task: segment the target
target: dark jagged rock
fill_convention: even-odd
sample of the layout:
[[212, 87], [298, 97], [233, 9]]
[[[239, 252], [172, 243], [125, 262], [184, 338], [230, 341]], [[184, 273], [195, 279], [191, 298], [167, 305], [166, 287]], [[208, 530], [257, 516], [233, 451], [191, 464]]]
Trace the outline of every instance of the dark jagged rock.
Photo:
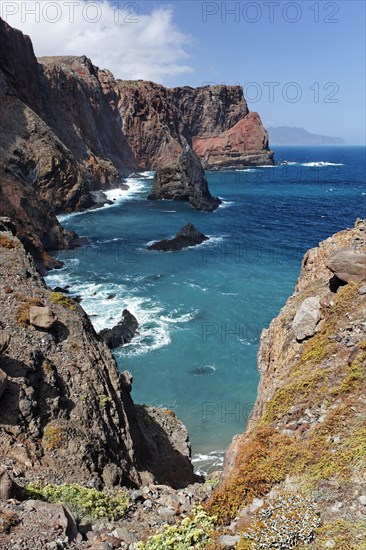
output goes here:
[[156, 242], [148, 246], [148, 250], [165, 251], [165, 252], [172, 251], [178, 251], [184, 248], [197, 245], [209, 239], [208, 237], [201, 233], [190, 223], [185, 226], [182, 229], [174, 238], [170, 239], [165, 239]]
[[219, 207], [222, 201], [218, 198], [211, 195], [208, 188], [208, 183], [200, 160], [196, 153], [189, 148], [177, 158], [169, 161], [165, 164], [158, 166], [154, 177], [154, 181], [151, 193], [148, 197], [151, 200], [167, 199], [172, 200], [189, 201], [192, 206], [198, 210], [212, 211]]
[[1, 217], [3, 218], [0, 218], [0, 232], [5, 231], [9, 231], [15, 236], [17, 231], [16, 230], [16, 226], [14, 222], [9, 218], [5, 217]]
[[137, 332], [138, 328], [138, 322], [136, 318], [126, 309], [123, 312], [121, 321], [115, 326], [111, 329], [104, 329], [99, 332], [99, 335], [105, 342], [110, 349], [114, 349], [125, 344], [130, 343], [132, 339]]
[[[182, 486], [194, 479], [193, 468], [186, 457], [184, 469], [176, 469], [175, 463], [169, 462], [183, 453], [189, 457], [189, 445], [186, 432], [172, 437], [164, 433], [164, 422], [154, 421], [154, 434], [158, 433], [166, 453], [166, 460], [160, 456], [159, 468], [154, 466], [159, 445], [146, 426], [142, 431], [131, 395], [131, 376], [127, 373], [120, 373], [111, 352], [102, 339], [98, 337], [87, 315], [75, 301], [65, 297], [63, 301], [45, 284], [30, 255], [26, 253], [19, 239], [9, 231], [1, 233], [0, 294], [1, 330], [12, 336], [5, 339], [4, 353], [0, 353], [0, 465], [5, 463], [10, 473], [21, 471], [24, 484], [32, 480], [48, 483], [75, 483], [106, 487], [126, 485], [135, 486], [163, 479], [161, 469], [173, 473], [174, 484]], [[58, 318], [45, 332], [29, 323], [31, 310], [35, 305], [47, 308]], [[134, 318], [125, 312], [131, 330]], [[173, 446], [176, 440], [178, 445], [175, 451]]]

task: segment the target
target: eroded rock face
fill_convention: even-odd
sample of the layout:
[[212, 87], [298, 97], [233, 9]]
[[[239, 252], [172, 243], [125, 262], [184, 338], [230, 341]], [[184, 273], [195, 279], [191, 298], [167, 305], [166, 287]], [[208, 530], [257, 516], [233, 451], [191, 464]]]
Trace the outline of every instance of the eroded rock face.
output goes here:
[[150, 169], [166, 163], [180, 155], [187, 145], [195, 149], [206, 169], [216, 169], [232, 166], [273, 163], [273, 154], [268, 148], [268, 137], [257, 114], [249, 112], [242, 90], [239, 86], [216, 86], [167, 88], [151, 82], [137, 81], [117, 81], [108, 70], [100, 70], [85, 56], [44, 57], [36, 60], [30, 39], [0, 19], [0, 215], [10, 216], [16, 225], [20, 239], [29, 251], [36, 256], [42, 269], [57, 266], [48, 255], [48, 251], [70, 247], [75, 236], [64, 230], [53, 214], [69, 212], [101, 206], [95, 191], [121, 186], [121, 178], [139, 169]]
[[216, 169], [232, 166], [240, 167], [246, 165], [273, 164], [273, 153], [268, 148], [268, 135], [262, 125], [259, 115], [249, 111], [240, 86], [205, 86], [197, 88], [186, 87], [166, 88], [153, 82], [140, 81], [117, 81], [120, 94], [119, 109], [123, 121], [125, 134], [136, 161], [140, 167], [146, 169], [155, 168], [180, 154], [186, 143], [197, 153], [206, 169]]
[[209, 191], [207, 182], [201, 162], [196, 153], [190, 149], [188, 149], [177, 158], [159, 166], [155, 173], [153, 186], [150, 195], [147, 197], [151, 200], [160, 200], [164, 199], [171, 200], [188, 201], [192, 206], [198, 210], [212, 211], [219, 207], [222, 201], [216, 197], [213, 197]]
[[174, 238], [170, 239], [165, 239], [156, 242], [148, 246], [148, 250], [167, 251], [178, 251], [182, 249], [200, 244], [205, 241], [210, 239], [202, 233], [200, 233], [192, 224], [188, 224], [181, 229]]
[[[9, 471], [21, 472], [26, 480], [37, 480], [49, 483], [78, 483], [103, 487], [105, 483], [109, 487], [122, 485], [137, 486], [144, 482], [151, 483], [161, 478], [161, 469], [174, 472], [170, 477], [177, 486], [186, 484], [195, 479], [189, 458], [184, 458], [184, 468], [177, 468], [174, 460], [185, 445], [189, 449], [187, 434], [183, 429], [172, 438], [164, 431], [164, 425], [154, 421], [154, 436], [149, 435], [148, 425], [142, 430], [131, 396], [132, 377], [126, 372], [121, 374], [108, 347], [96, 334], [88, 317], [76, 301], [69, 299], [61, 303], [53, 291], [46, 286], [30, 255], [26, 253], [19, 240], [10, 232], [1, 232], [0, 249], [2, 261], [0, 265], [0, 303], [2, 330], [12, 336], [0, 357], [0, 464], [6, 464]], [[29, 323], [35, 313], [39, 323], [39, 310], [30, 312], [36, 302], [42, 313], [52, 311], [58, 322], [47, 323], [47, 330], [41, 330]], [[157, 448], [165, 448], [167, 461], [157, 455]]]
[[[359, 459], [358, 450], [350, 444], [364, 433], [365, 415], [365, 401], [364, 382], [366, 370], [365, 343], [364, 339], [365, 327], [363, 283], [352, 280], [348, 283], [335, 282], [329, 267], [335, 256], [346, 247], [347, 258], [366, 254], [365, 220], [357, 221], [354, 228], [342, 231], [325, 240], [305, 254], [295, 292], [289, 298], [279, 314], [262, 333], [258, 353], [258, 368], [260, 375], [257, 397], [246, 432], [234, 438], [226, 456], [221, 482], [211, 501], [212, 510], [226, 523], [233, 534], [246, 530], [248, 534], [265, 517], [252, 511], [260, 504], [261, 508], [268, 509], [273, 498], [278, 499], [282, 513], [292, 518], [295, 509], [293, 495], [303, 494], [319, 513], [322, 521], [322, 534], [314, 531], [315, 546], [325, 546], [332, 537], [334, 522], [342, 520], [355, 522], [366, 514], [360, 496], [364, 496], [365, 464]], [[275, 519], [269, 529], [260, 524], [260, 533], [250, 540], [266, 540], [281, 545], [284, 539], [278, 536]], [[362, 536], [361, 530], [356, 527], [351, 543], [357, 545]], [[296, 524], [293, 536], [300, 540], [300, 531]], [[348, 264], [341, 272], [353, 272]], [[289, 494], [289, 507], [282, 505]]]

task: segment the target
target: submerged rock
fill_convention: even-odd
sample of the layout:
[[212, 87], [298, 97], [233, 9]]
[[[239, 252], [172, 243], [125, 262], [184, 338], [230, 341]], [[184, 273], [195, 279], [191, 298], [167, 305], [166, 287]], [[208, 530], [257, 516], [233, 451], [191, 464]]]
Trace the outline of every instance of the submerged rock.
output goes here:
[[148, 246], [148, 250], [171, 251], [177, 251], [188, 247], [197, 245], [209, 239], [208, 237], [198, 231], [193, 225], [194, 224], [189, 223], [181, 229], [174, 238], [170, 239], [165, 239], [156, 242]]
[[105, 342], [110, 349], [114, 349], [130, 342], [137, 332], [138, 326], [138, 322], [136, 318], [126, 309], [123, 312], [121, 321], [114, 327], [110, 329], [104, 329], [98, 333], [99, 335]]
[[184, 201], [189, 201], [192, 206], [198, 210], [212, 211], [219, 207], [221, 203], [220, 199], [211, 195], [201, 162], [197, 154], [188, 147], [181, 155], [173, 160], [166, 161], [157, 168], [154, 178], [154, 182], [152, 190], [148, 198], [152, 200], [166, 199]]

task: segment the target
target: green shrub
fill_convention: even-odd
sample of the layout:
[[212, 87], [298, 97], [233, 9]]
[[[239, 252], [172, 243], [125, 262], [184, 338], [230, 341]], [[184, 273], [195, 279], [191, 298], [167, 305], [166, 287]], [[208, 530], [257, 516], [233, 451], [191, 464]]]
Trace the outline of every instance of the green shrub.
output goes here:
[[192, 515], [183, 519], [180, 524], [173, 526], [167, 526], [163, 533], [152, 536], [146, 543], [138, 542], [138, 550], [184, 550], [206, 548], [215, 525], [215, 518], [207, 514], [202, 507], [197, 507], [192, 513]]
[[53, 503], [65, 503], [75, 515], [81, 518], [86, 516], [90, 516], [95, 519], [104, 518], [114, 521], [118, 519], [124, 515], [128, 506], [128, 494], [127, 490], [123, 489], [110, 494], [91, 488], [86, 488], [76, 484], [48, 485], [43, 486], [39, 483], [29, 483], [26, 489], [27, 498], [38, 499]]
[[73, 300], [62, 293], [60, 292], [51, 292], [50, 294], [50, 298], [53, 303], [60, 305], [69, 309], [72, 311], [76, 311], [76, 306]]

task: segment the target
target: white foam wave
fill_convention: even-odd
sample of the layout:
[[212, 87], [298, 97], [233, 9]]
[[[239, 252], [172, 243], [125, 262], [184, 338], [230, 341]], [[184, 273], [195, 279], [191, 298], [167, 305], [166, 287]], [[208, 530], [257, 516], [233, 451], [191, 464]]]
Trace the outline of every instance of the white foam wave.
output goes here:
[[[180, 323], [185, 323], [194, 320], [197, 314], [198, 314], [198, 310], [197, 309], [193, 311], [192, 311], [174, 318], [173, 316], [160, 316], [160, 319], [169, 323], [175, 323], [173, 324]], [[173, 314], [177, 312], [177, 310], [173, 310]]]
[[219, 197], [222, 201], [222, 202], [219, 206], [219, 208], [215, 211], [218, 211], [221, 207], [221, 209], [230, 207], [231, 206], [236, 203], [234, 202], [236, 201], [229, 201], [225, 200], [221, 197]]
[[222, 449], [217, 451], [212, 451], [206, 454], [202, 453], [197, 453], [193, 455], [192, 462], [195, 466], [195, 470], [198, 475], [204, 475], [206, 476], [214, 471], [222, 469], [225, 453]]
[[299, 164], [302, 166], [309, 167], [317, 167], [336, 166], [341, 166], [345, 165], [341, 163], [336, 163], [320, 161], [318, 162], [311, 162]]
[[58, 221], [61, 223], [71, 218], [92, 212], [112, 208], [123, 203], [124, 202], [135, 198], [146, 191], [146, 182], [143, 180], [128, 178], [126, 182], [128, 189], [117, 188], [103, 191], [106, 196], [108, 201], [112, 201], [112, 204], [107, 203], [97, 208], [87, 210], [80, 212], [75, 212], [68, 214], [62, 214], [57, 216]]
[[200, 285], [190, 282], [185, 282], [185, 284], [186, 284], [192, 288], [196, 288], [202, 291], [203, 292], [207, 292], [208, 288], [200, 286]]
[[81, 282], [72, 272], [73, 263], [69, 261], [62, 270], [52, 272], [47, 278], [47, 282], [51, 287], [58, 286], [64, 287], [70, 285], [70, 296], [80, 295], [82, 299], [82, 306], [91, 318], [94, 327], [97, 331], [115, 326], [121, 319], [123, 309], [127, 308], [137, 319], [139, 323], [138, 333], [128, 345], [116, 350], [116, 354], [130, 356], [141, 355], [168, 345], [171, 341], [170, 331], [176, 329], [172, 328], [177, 324], [186, 322], [195, 316], [196, 311], [186, 313], [176, 310], [167, 314], [164, 306], [151, 299], [140, 297], [138, 283], [144, 278], [138, 277], [127, 282], [137, 283], [135, 287], [121, 284], [111, 283]]
[[213, 235], [207, 235], [209, 238], [210, 239], [203, 242], [199, 245], [195, 245], [199, 247], [206, 246], [215, 245], [224, 241], [226, 236], [228, 235], [224, 234], [222, 235], [215, 236]]
[[236, 169], [236, 172], [256, 172], [257, 170], [258, 169], [250, 168], [246, 168], [244, 169]]
[[153, 178], [155, 174], [155, 171], [143, 171], [145, 172], [140, 172], [141, 176], [143, 176], [149, 178]]
[[[138, 333], [129, 344], [114, 351], [119, 356], [133, 356], [142, 355], [171, 344], [171, 331], [183, 330], [180, 326], [194, 320], [198, 313], [198, 308], [187, 312], [178, 307], [170, 311], [162, 304], [148, 297], [139, 296], [140, 289], [139, 285], [144, 284], [145, 280], [143, 276], [137, 277], [125, 278], [128, 286], [124, 284], [97, 282], [88, 282], [80, 281], [74, 272], [79, 260], [68, 260], [62, 270], [54, 271], [47, 277], [47, 283], [53, 287], [57, 286], [64, 287], [69, 285], [70, 296], [80, 295], [82, 299], [82, 306], [91, 318], [94, 327], [97, 331], [115, 326], [121, 319], [123, 309], [127, 308], [137, 319], [139, 323]], [[193, 285], [203, 291], [207, 291], [208, 289]]]

